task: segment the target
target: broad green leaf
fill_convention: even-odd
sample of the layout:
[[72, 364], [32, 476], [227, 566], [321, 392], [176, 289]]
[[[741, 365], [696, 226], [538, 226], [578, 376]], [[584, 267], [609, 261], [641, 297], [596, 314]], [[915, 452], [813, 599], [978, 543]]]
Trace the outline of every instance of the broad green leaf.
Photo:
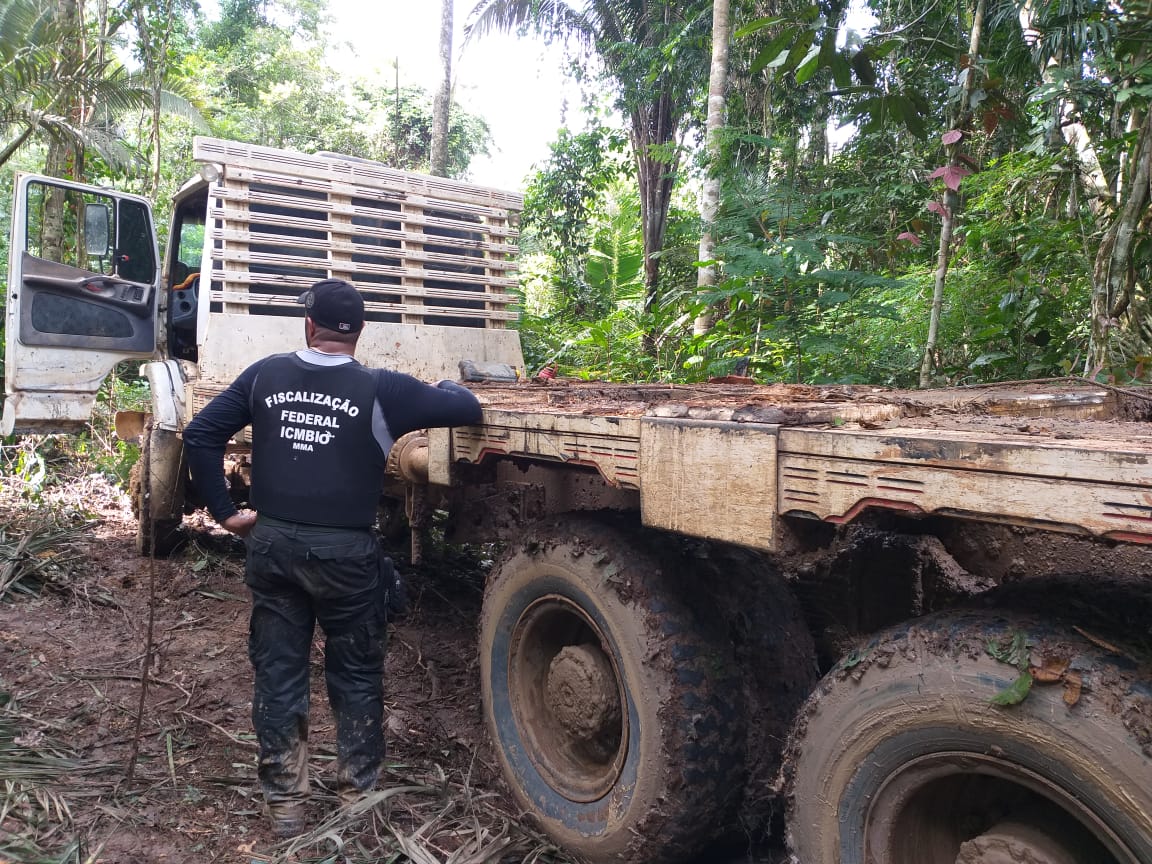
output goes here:
[[799, 28], [794, 26], [785, 29], [770, 41], [768, 45], [760, 51], [754, 60], [750, 69], [749, 74], [754, 76], [766, 68], [774, 68], [784, 62], [783, 58], [776, 62], [782, 54], [786, 60], [789, 48], [795, 38]]
[[1023, 671], [1008, 688], [999, 692], [989, 700], [991, 704], [1006, 707], [1017, 705], [1024, 701], [1029, 694], [1033, 684], [1033, 676], [1027, 671]]
[[820, 65], [819, 61], [820, 57], [820, 46], [813, 45], [806, 56], [800, 63], [795, 72], [795, 80], [798, 85], [804, 84], [816, 72]]
[[759, 31], [765, 28], [770, 27], [788, 20], [786, 16], [776, 16], [757, 19], [737, 29], [733, 34], [734, 38], [743, 38]]
[[875, 85], [877, 81], [877, 76], [874, 68], [866, 50], [862, 50], [853, 55], [850, 61], [850, 65], [856, 76], [862, 83], [870, 87]]
[[923, 117], [917, 109], [913, 101], [902, 94], [896, 94], [890, 97], [893, 113], [903, 122], [905, 126], [913, 135], [922, 140], [926, 138], [927, 134]]
[[844, 90], [851, 87], [851, 68], [847, 60], [841, 52], [837, 51], [832, 54], [828, 65], [832, 73], [834, 82], [837, 88]]
[[782, 70], [784, 72], [794, 71], [807, 58], [815, 37], [815, 31], [811, 30], [807, 30], [800, 34], [789, 52]]

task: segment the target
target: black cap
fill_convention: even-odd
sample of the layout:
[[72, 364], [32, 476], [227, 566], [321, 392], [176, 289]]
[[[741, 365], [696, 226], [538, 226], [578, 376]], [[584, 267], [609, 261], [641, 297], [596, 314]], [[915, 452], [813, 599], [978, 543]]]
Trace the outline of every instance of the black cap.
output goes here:
[[296, 301], [306, 306], [306, 315], [317, 325], [333, 331], [348, 333], [357, 333], [362, 329], [364, 321], [364, 302], [356, 288], [349, 282], [339, 279], [326, 279], [316, 283], [309, 289], [300, 294]]

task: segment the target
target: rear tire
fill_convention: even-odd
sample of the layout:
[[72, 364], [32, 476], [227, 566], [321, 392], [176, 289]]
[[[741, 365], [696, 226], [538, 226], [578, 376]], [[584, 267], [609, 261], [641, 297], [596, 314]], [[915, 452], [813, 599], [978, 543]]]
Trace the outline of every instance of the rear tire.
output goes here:
[[[795, 857], [806, 864], [948, 864], [1007, 860], [1125, 864], [1152, 861], [1152, 679], [1148, 668], [1035, 618], [1001, 613], [958, 613], [927, 618], [883, 634], [832, 672], [802, 712], [786, 756], [789, 801], [788, 840]], [[1001, 707], [990, 702], [1021, 675], [1017, 667], [994, 658], [991, 651], [1022, 638], [1031, 663], [1052, 669], [1068, 664], [1062, 683], [1034, 683], [1020, 703]]]
[[585, 516], [543, 525], [500, 563], [486, 590], [480, 629], [482, 701], [487, 726], [503, 771], [518, 804], [560, 845], [591, 863], [672, 864], [686, 859], [710, 842], [733, 814], [742, 792], [746, 733], [740, 685], [722, 629], [702, 615], [699, 602], [688, 606], [676, 584], [686, 564], [665, 539], [634, 528], [622, 530]]

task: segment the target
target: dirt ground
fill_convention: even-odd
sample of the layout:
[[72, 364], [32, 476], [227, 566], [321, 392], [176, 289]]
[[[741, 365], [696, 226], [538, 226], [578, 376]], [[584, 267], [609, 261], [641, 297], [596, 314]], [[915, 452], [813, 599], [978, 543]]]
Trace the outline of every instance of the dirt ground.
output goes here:
[[[38, 509], [0, 497], [0, 547], [44, 562], [45, 587], [36, 596], [7, 591], [0, 613], [0, 861], [200, 862], [329, 861], [442, 861], [456, 851], [455, 862], [565, 860], [522, 826], [500, 788], [480, 718], [475, 633], [485, 560], [442, 557], [411, 573], [412, 611], [390, 631], [386, 670], [387, 765], [378, 790], [363, 815], [338, 812], [330, 790], [335, 731], [324, 693], [319, 637], [314, 648], [311, 754], [313, 832], [293, 847], [275, 844], [266, 826], [256, 780], [247, 643], [247, 603], [241, 544], [189, 517], [189, 544], [170, 559], [149, 564], [133, 551], [134, 526], [124, 494], [94, 475], [75, 482]], [[18, 542], [52, 520], [72, 523], [73, 537], [39, 550]], [[140, 714], [141, 679], [153, 578], [155, 587], [154, 651], [144, 709]]]

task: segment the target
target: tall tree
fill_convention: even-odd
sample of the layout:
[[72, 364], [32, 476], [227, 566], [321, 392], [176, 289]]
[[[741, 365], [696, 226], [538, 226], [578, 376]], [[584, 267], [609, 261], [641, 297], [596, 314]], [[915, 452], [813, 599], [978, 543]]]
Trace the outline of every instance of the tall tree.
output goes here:
[[1091, 342], [1089, 356], [1090, 372], [1095, 373], [1109, 364], [1108, 349], [1111, 333], [1119, 327], [1121, 318], [1128, 312], [1136, 293], [1137, 275], [1133, 266], [1134, 252], [1138, 241], [1141, 223], [1148, 218], [1152, 194], [1152, 111], [1147, 111], [1139, 128], [1128, 163], [1130, 173], [1118, 181], [1118, 187], [1123, 190], [1121, 204], [1106, 232], [1097, 254], [1093, 271]]
[[[725, 120], [725, 93], [727, 80], [730, 33], [730, 0], [713, 0], [712, 53], [707, 103], [706, 142], [708, 163], [701, 196], [701, 234], [698, 257], [700, 263], [697, 282], [698, 293], [708, 293], [717, 283], [717, 269], [714, 261], [715, 247], [714, 225], [719, 207], [721, 187], [720, 163], [721, 153], [721, 134]], [[707, 333], [713, 325], [713, 312], [709, 309], [697, 317], [694, 323], [694, 331], [698, 336]]]
[[445, 176], [447, 172], [448, 158], [449, 113], [451, 103], [453, 20], [453, 0], [441, 0], [442, 11], [439, 44], [439, 56], [442, 74], [440, 86], [436, 93], [433, 104], [433, 118], [430, 167], [430, 173], [437, 176]]
[[[577, 3], [566, 0], [481, 0], [473, 10], [466, 34], [480, 36], [492, 30], [514, 31], [528, 27], [552, 37], [575, 38], [598, 59], [605, 76], [615, 86], [618, 108], [629, 120], [631, 146], [636, 164], [640, 198], [645, 271], [645, 309], [652, 310], [661, 298], [660, 263], [672, 193], [682, 154], [680, 139], [702, 83], [709, 52], [703, 49], [712, 4], [696, 0], [587, 0]], [[650, 351], [655, 347], [655, 333], [646, 333], [645, 341]]]
[[151, 187], [148, 194], [155, 200], [159, 197], [163, 159], [162, 152], [161, 119], [165, 86], [174, 58], [172, 50], [174, 34], [183, 23], [181, 0], [142, 0], [131, 11], [135, 28], [136, 55], [141, 64], [141, 75], [151, 94], [148, 134], [148, 146], [151, 163]]

